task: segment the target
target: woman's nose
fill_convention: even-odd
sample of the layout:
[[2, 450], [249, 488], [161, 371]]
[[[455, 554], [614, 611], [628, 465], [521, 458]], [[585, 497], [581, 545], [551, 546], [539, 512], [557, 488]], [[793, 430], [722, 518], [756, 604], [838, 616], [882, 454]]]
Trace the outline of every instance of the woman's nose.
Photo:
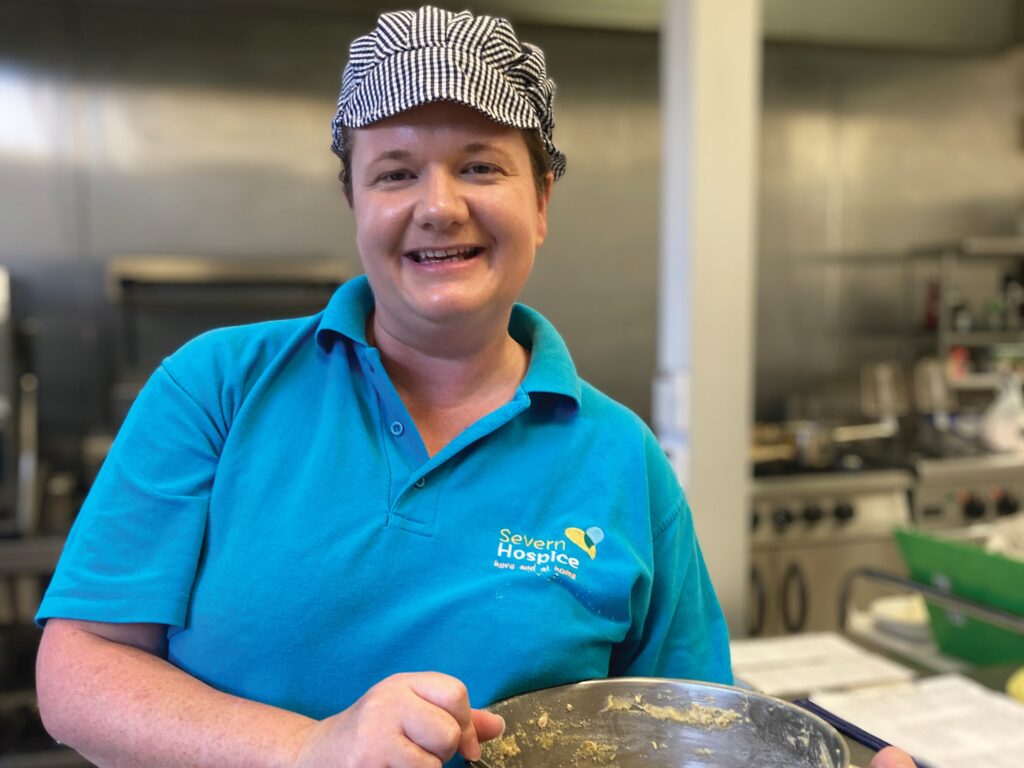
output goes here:
[[433, 170], [422, 177], [420, 188], [420, 197], [417, 203], [415, 222], [420, 226], [444, 231], [456, 224], [465, 222], [468, 215], [468, 206], [460, 191], [458, 180], [447, 170]]

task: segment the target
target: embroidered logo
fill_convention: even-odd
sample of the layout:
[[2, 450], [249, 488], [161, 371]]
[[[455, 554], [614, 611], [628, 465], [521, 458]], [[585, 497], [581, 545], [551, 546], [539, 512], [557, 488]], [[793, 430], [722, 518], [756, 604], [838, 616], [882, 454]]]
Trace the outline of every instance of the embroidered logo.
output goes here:
[[589, 528], [585, 531], [579, 528], [572, 527], [565, 529], [565, 536], [573, 543], [589, 555], [591, 560], [596, 559], [597, 549], [597, 544], [601, 542], [604, 538], [604, 533], [602, 529], [596, 526]]
[[568, 546], [569, 542], [584, 552], [593, 561], [597, 555], [597, 546], [605, 537], [603, 530], [597, 527], [591, 527], [585, 530], [574, 527], [564, 529], [564, 538], [545, 538], [504, 528], [499, 531], [497, 550], [493, 566], [498, 569], [525, 571], [540, 574], [554, 574], [575, 580], [581, 564], [580, 555]]

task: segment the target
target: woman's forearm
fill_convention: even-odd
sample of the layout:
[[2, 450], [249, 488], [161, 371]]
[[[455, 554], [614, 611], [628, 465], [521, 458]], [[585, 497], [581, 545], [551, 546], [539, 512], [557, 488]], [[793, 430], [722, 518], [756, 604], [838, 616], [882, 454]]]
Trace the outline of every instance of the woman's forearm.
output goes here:
[[70, 622], [51, 621], [41, 641], [37, 666], [37, 685], [41, 717], [49, 733], [102, 768], [209, 766], [219, 768], [289, 768], [297, 752], [316, 722], [300, 715], [219, 692], [146, 650], [93, 634]]

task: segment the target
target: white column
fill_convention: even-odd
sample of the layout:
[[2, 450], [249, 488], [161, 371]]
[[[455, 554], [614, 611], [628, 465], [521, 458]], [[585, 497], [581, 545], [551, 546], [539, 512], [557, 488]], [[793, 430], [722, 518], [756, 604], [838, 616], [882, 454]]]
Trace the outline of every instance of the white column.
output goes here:
[[663, 138], [658, 374], [654, 399], [654, 425], [686, 487], [705, 557], [733, 634], [745, 634], [749, 563], [748, 442], [752, 410], [753, 333], [755, 272], [758, 120], [760, 108], [761, 0], [666, 0], [661, 31]]

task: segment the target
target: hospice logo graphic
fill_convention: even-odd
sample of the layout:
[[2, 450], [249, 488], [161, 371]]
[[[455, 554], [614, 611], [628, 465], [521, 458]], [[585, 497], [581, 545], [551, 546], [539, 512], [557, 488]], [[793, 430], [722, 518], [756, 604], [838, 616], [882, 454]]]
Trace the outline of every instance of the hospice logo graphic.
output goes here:
[[493, 565], [498, 569], [523, 571], [541, 574], [556, 574], [575, 580], [581, 564], [580, 550], [592, 560], [597, 558], [597, 546], [605, 537], [603, 530], [597, 526], [586, 529], [572, 527], [564, 529], [564, 538], [544, 538], [506, 528], [499, 530], [496, 555]]
[[599, 527], [592, 527], [584, 531], [578, 528], [566, 528], [565, 533], [566, 537], [589, 555], [591, 560], [596, 559], [596, 546], [604, 539], [604, 532]]

